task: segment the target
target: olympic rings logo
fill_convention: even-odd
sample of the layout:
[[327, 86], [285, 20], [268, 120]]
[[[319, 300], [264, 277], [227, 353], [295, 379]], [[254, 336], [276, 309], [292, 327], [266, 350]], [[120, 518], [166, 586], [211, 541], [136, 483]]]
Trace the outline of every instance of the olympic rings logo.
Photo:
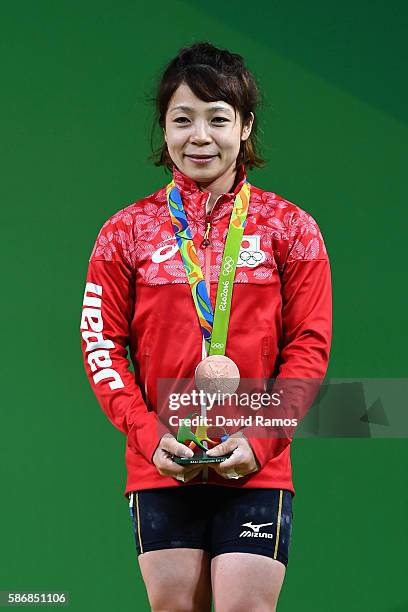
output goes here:
[[221, 349], [224, 347], [224, 344], [220, 343], [212, 343], [210, 348]]
[[239, 259], [246, 265], [250, 267], [254, 267], [258, 264], [265, 259], [264, 253], [260, 251], [252, 251], [244, 250], [239, 252]]
[[229, 256], [227, 256], [224, 262], [222, 273], [225, 276], [229, 275], [234, 265], [234, 260]]

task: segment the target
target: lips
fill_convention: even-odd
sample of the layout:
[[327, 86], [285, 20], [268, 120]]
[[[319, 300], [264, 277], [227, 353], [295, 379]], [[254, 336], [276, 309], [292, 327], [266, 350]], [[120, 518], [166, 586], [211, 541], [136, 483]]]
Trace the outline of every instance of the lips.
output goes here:
[[212, 157], [216, 157], [218, 155], [187, 155], [186, 153], [186, 156], [191, 158], [198, 159], [207, 159]]

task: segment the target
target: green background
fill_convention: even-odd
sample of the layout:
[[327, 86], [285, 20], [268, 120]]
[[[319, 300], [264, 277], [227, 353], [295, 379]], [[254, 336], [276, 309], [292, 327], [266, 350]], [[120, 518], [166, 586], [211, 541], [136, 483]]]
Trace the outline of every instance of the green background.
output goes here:
[[[242, 54], [261, 85], [264, 101], [259, 116], [266, 168], [248, 174], [253, 184], [275, 192], [304, 208], [319, 222], [330, 255], [333, 276], [334, 332], [329, 373], [330, 377], [404, 378], [407, 369], [402, 348], [406, 338], [408, 299], [406, 278], [407, 210], [405, 191], [408, 98], [406, 72], [407, 3], [401, 1], [291, 2], [161, 1], [148, 5], [133, 1], [24, 0], [2, 5], [0, 41], [2, 61], [1, 84], [2, 321], [1, 516], [0, 590], [70, 591], [72, 611], [149, 610], [144, 586], [139, 572], [129, 514], [125, 497], [124, 436], [108, 422], [92, 393], [81, 361], [79, 325], [87, 262], [99, 228], [111, 214], [166, 184], [167, 175], [148, 160], [153, 106], [146, 101], [163, 66], [184, 46], [203, 39]], [[297, 439], [292, 445], [293, 478], [296, 492], [290, 560], [278, 607], [279, 611], [408, 611], [406, 572], [407, 443], [405, 439]]]

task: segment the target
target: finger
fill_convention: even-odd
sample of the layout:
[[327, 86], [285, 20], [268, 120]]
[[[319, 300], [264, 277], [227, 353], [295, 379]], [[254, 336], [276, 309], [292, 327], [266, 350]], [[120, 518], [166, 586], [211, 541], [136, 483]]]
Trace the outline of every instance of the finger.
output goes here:
[[202, 470], [202, 466], [197, 467], [197, 465], [192, 466], [194, 467], [189, 468], [183, 467], [183, 471], [182, 474], [179, 474], [175, 476], [177, 479], [183, 482], [187, 482], [191, 480], [197, 476], [201, 471]]
[[229, 471], [234, 469], [238, 472], [240, 467], [243, 467], [244, 457], [243, 453], [236, 450], [230, 458], [226, 460], [219, 464], [219, 469], [221, 474], [224, 474]]
[[200, 468], [193, 470], [192, 470], [185, 475], [184, 483], [185, 482], [187, 482], [193, 479], [194, 478], [201, 472], [202, 468], [200, 466]]
[[182, 475], [185, 475], [186, 466], [177, 463], [168, 455], [167, 451], [163, 451], [162, 455], [161, 455], [158, 463], [158, 467], [163, 475], [168, 475], [174, 477]]
[[179, 442], [173, 437], [163, 437], [161, 445], [162, 449], [170, 453], [179, 457], [192, 457], [194, 454], [192, 450]]
[[229, 468], [229, 470], [225, 472], [222, 472], [218, 467], [216, 471], [217, 472], [219, 476], [227, 480], [228, 480], [232, 478], [236, 479], [244, 474], [239, 470], [238, 466], [234, 468]]
[[203, 464], [187, 464], [183, 466], [184, 470], [184, 473], [187, 475], [191, 472], [196, 470], [201, 471], [202, 467], [203, 469]]
[[240, 438], [231, 438], [230, 436], [227, 440], [208, 450], [206, 454], [209, 456], [219, 456], [228, 454], [236, 449], [240, 444]]
[[208, 465], [217, 473], [221, 476], [224, 476], [225, 472], [233, 470], [239, 470], [242, 466], [243, 461], [242, 460], [242, 455], [239, 450], [235, 450], [230, 458], [223, 461], [219, 463], [209, 463]]
[[219, 470], [219, 463], [208, 463], [208, 466], [212, 469], [218, 474], [221, 476], [221, 474]]

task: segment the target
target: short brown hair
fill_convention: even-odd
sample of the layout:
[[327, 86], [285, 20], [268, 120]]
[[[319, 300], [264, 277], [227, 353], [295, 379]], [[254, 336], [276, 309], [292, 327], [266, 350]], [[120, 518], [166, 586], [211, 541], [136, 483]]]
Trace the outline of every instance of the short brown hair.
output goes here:
[[162, 165], [172, 170], [173, 163], [168, 152], [165, 138], [155, 151], [152, 146], [154, 129], [158, 123], [163, 130], [165, 123], [165, 119], [169, 102], [173, 94], [181, 83], [186, 83], [198, 98], [207, 102], [222, 100], [234, 107], [239, 112], [242, 126], [250, 117], [250, 111], [255, 117], [250, 135], [247, 140], [242, 141], [236, 164], [245, 163], [249, 168], [265, 166], [265, 161], [257, 155], [257, 121], [255, 110], [259, 103], [259, 91], [254, 76], [245, 66], [242, 56], [214, 46], [207, 42], [198, 42], [188, 47], [180, 49], [177, 56], [168, 63], [159, 81], [154, 99], [156, 112], [151, 134], [151, 143], [153, 154], [149, 157], [157, 167]]

